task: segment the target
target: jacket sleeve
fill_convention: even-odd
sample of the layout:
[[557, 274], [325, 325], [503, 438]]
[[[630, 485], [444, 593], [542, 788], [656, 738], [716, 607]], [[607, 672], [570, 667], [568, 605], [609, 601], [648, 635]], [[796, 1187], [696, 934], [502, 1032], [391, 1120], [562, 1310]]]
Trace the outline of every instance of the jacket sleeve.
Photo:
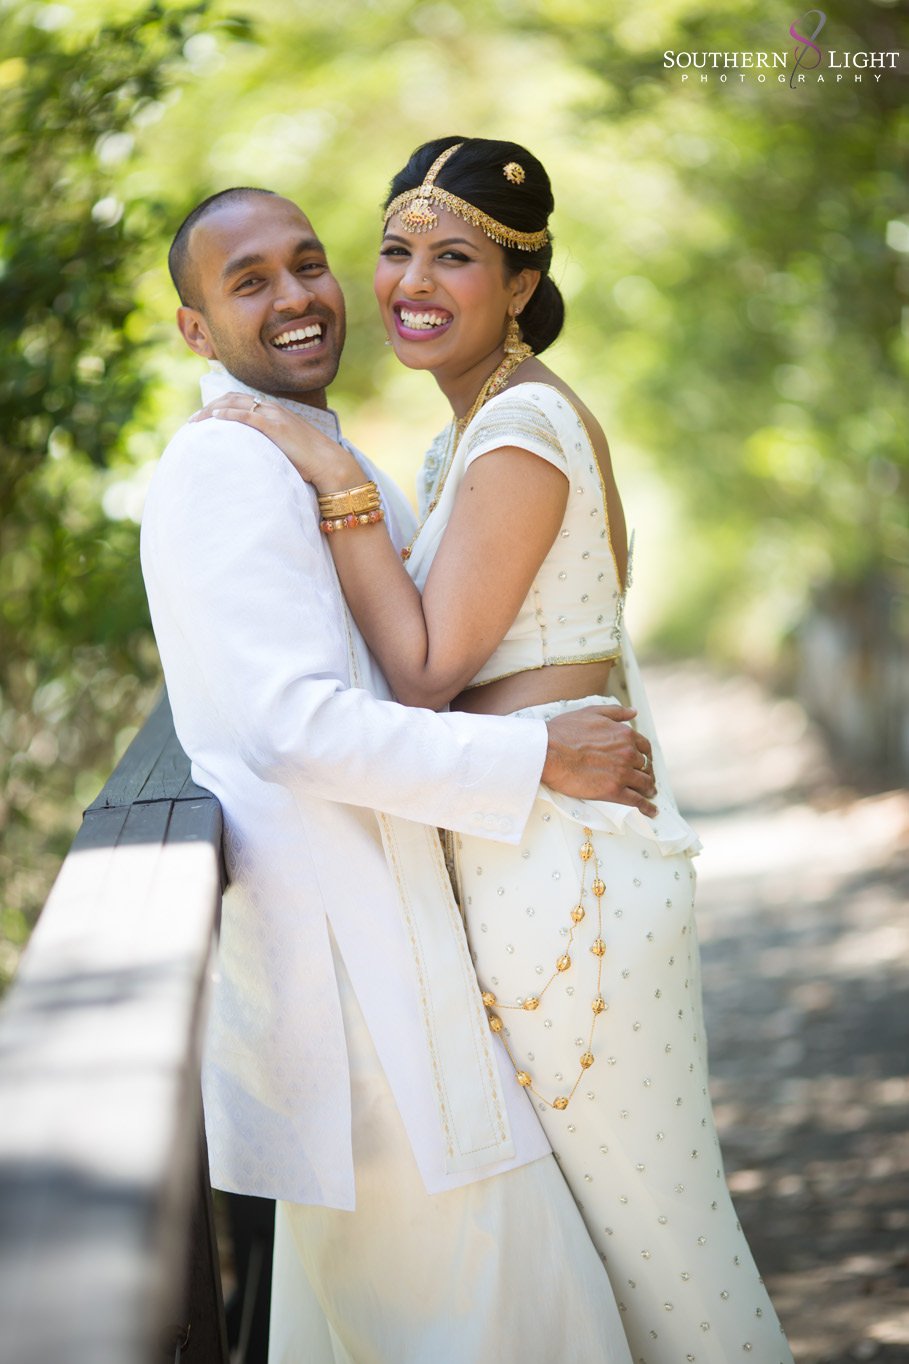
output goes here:
[[[439, 713], [402, 706], [348, 685], [348, 647], [340, 589], [328, 549], [320, 535], [315, 495], [268, 438], [240, 424], [210, 420], [184, 427], [167, 448], [149, 493], [142, 529], [142, 562], [166, 679], [175, 654], [183, 654], [204, 696], [191, 698], [214, 713], [225, 739], [260, 778], [324, 799], [385, 810], [400, 817], [517, 843], [534, 800], [546, 750], [546, 729], [540, 720]], [[179, 730], [180, 699], [170, 687]]]

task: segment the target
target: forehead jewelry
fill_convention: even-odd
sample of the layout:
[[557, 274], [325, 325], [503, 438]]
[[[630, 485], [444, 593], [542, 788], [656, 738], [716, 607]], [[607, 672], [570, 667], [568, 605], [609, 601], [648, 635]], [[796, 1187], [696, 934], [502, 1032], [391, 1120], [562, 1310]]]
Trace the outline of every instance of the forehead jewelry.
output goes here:
[[[392, 217], [399, 214], [404, 230], [414, 233], [424, 233], [438, 226], [438, 218], [434, 205], [450, 211], [463, 220], [478, 228], [499, 245], [530, 251], [539, 250], [550, 241], [548, 229], [544, 228], [536, 232], [522, 232], [501, 223], [466, 201], [435, 184], [437, 174], [463, 143], [457, 143], [440, 154], [430, 167], [421, 185], [396, 196], [386, 208], [383, 223], [384, 229]], [[523, 180], [523, 170], [514, 163], [508, 163], [520, 171]]]

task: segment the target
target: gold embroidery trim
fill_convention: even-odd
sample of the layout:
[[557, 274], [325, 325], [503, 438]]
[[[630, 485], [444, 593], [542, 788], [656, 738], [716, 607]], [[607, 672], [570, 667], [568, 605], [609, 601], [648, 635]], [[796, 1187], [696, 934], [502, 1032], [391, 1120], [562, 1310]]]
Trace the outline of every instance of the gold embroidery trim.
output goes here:
[[390, 821], [382, 811], [375, 812], [382, 831], [384, 844], [397, 889], [400, 903], [405, 911], [405, 924], [417, 977], [420, 1006], [423, 1017], [423, 1030], [429, 1052], [438, 1108], [445, 1137], [448, 1158], [455, 1155], [448, 1097], [442, 1083], [440, 1062], [434, 1046], [431, 1022], [431, 1009], [418, 936], [409, 898], [406, 891], [399, 861], [399, 857]]
[[[560, 458], [557, 466], [563, 473], [567, 472], [568, 461], [556, 431], [545, 416], [534, 412], [535, 421], [527, 420], [526, 404], [500, 403], [498, 408], [476, 424], [469, 438], [465, 439], [465, 463], [475, 457], [480, 457], [478, 446], [489, 446], [481, 453], [489, 453], [492, 449], [510, 447], [522, 449], [522, 438], [533, 440]], [[520, 411], [520, 420], [515, 420], [515, 411]], [[531, 453], [538, 454], [533, 448], [528, 447]], [[494, 440], [497, 445], [488, 445]]]
[[[492, 677], [469, 683], [465, 690], [469, 691], [507, 678], [530, 672], [539, 672], [548, 667], [609, 661], [615, 661], [621, 657], [621, 648], [611, 652], [574, 656], [568, 656], [548, 659], [542, 665], [530, 665], [519, 667]], [[544, 702], [538, 704], [549, 704]]]
[[[475, 1040], [479, 1037], [483, 1064], [488, 1082], [488, 1088], [485, 1096], [488, 1107], [492, 1109], [498, 1129], [498, 1142], [504, 1142], [509, 1136], [506, 1114], [497, 1097], [503, 1093], [491, 1043], [486, 1027], [486, 1018], [477, 982], [476, 991], [471, 992], [471, 1004], [478, 1027]], [[453, 929], [460, 959], [465, 972], [465, 979], [476, 982], [476, 971], [470, 953], [463, 915], [452, 890], [444, 849], [440, 839], [431, 839], [434, 868]], [[480, 1147], [472, 1150], [488, 1148]]]

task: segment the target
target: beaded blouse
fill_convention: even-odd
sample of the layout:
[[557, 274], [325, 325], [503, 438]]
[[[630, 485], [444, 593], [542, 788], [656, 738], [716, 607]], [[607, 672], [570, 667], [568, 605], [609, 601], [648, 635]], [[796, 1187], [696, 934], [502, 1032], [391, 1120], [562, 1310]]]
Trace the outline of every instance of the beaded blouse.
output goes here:
[[559, 468], [568, 478], [570, 491], [561, 527], [516, 617], [503, 639], [469, 685], [478, 685], [539, 667], [610, 660], [621, 654], [621, 628], [625, 594], [610, 535], [605, 486], [589, 435], [576, 409], [561, 391], [538, 381], [513, 386], [485, 404], [466, 428], [449, 464], [443, 453], [450, 440], [451, 427], [436, 440], [425, 458], [420, 493], [423, 522], [407, 566], [421, 592], [451, 512], [458, 485], [471, 462], [485, 454], [508, 445], [527, 450]]

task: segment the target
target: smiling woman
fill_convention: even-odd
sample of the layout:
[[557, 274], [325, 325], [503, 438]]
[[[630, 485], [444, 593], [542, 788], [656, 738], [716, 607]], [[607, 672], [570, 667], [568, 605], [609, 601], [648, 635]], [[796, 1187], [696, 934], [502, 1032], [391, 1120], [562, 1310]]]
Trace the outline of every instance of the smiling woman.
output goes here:
[[479, 229], [459, 220], [450, 210], [440, 208], [436, 228], [425, 233], [407, 233], [397, 218], [392, 218], [384, 237], [375, 276], [375, 291], [388, 334], [399, 360], [410, 368], [430, 368], [458, 417], [467, 412], [482, 383], [502, 354], [502, 317], [519, 317], [540, 281], [540, 271], [526, 268], [513, 272], [506, 267], [501, 249]]
[[230, 189], [203, 202], [184, 222], [174, 240], [168, 263], [181, 300], [177, 323], [189, 347], [204, 358], [218, 358], [232, 374], [242, 374], [255, 389], [326, 408], [325, 390], [336, 375], [345, 336], [345, 308], [341, 289], [330, 269], [325, 250], [305, 215], [293, 203], [263, 189]]

